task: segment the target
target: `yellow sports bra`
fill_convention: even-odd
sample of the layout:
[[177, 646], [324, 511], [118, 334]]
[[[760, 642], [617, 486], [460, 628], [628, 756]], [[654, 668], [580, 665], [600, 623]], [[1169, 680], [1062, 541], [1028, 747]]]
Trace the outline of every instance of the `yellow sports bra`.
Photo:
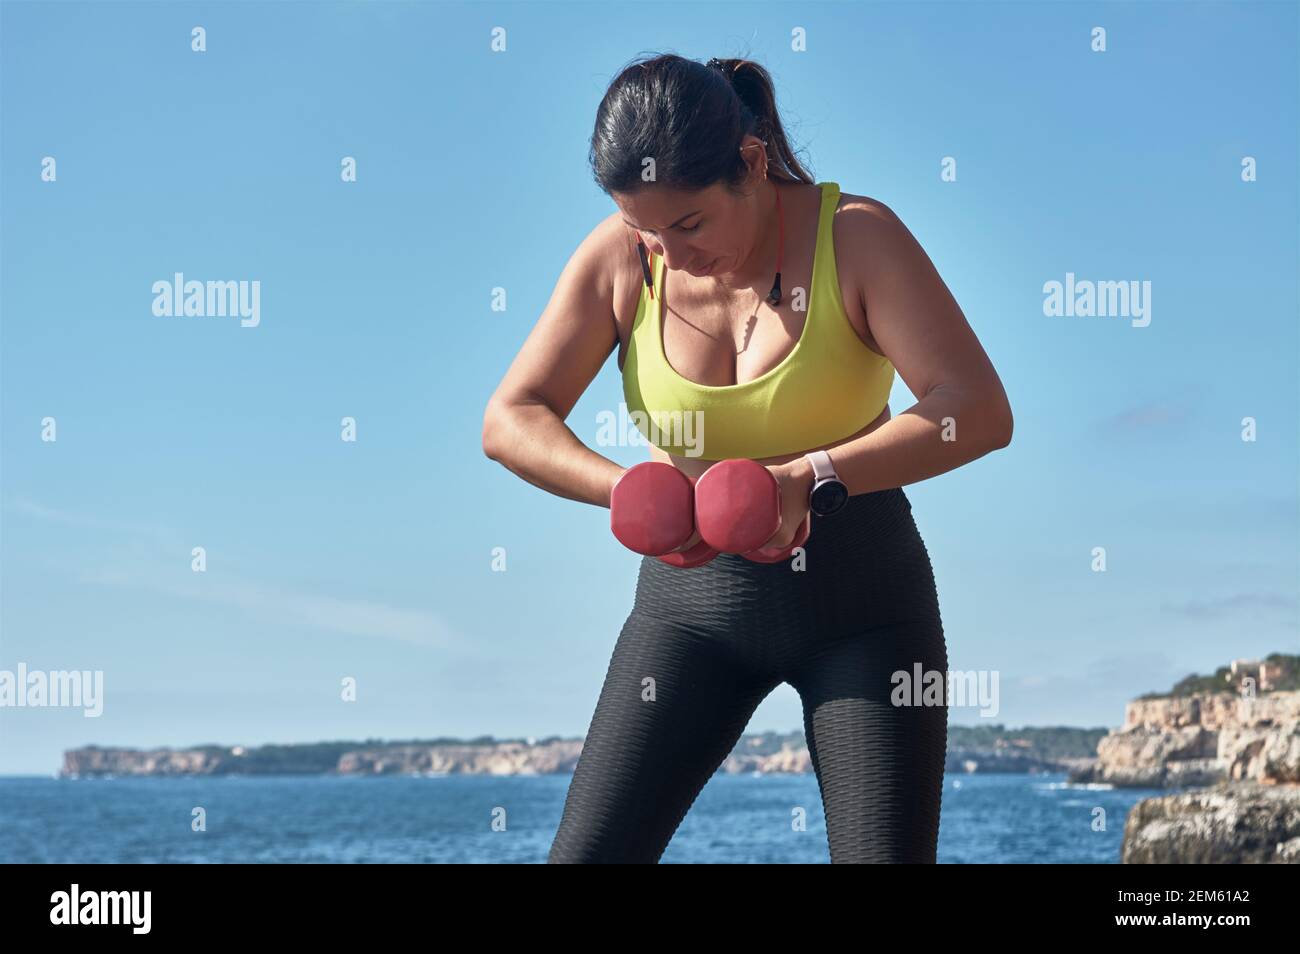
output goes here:
[[802, 333], [790, 354], [778, 365], [754, 380], [727, 386], [705, 386], [683, 378], [669, 365], [663, 348], [662, 325], [663, 259], [652, 255], [656, 291], [650, 309], [644, 283], [623, 367], [623, 390], [629, 417], [649, 441], [668, 453], [712, 461], [735, 458], [757, 459], [798, 453], [848, 437], [876, 418], [887, 404], [895, 372], [892, 363], [866, 346], [852, 327], [842, 302], [832, 239], [832, 219], [840, 194], [837, 182], [822, 182], [819, 221], [808, 310]]

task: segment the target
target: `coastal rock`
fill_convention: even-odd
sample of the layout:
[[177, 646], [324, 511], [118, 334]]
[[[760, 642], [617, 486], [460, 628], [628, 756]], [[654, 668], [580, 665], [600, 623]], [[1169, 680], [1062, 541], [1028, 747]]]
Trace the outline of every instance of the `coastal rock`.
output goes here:
[[1281, 783], [1300, 783], [1300, 721], [1293, 721], [1277, 727], [1254, 725], [1226, 728], [1220, 735], [1220, 754], [1225, 764], [1227, 777], [1231, 779], [1258, 779]]
[[564, 740], [537, 745], [515, 742], [506, 742], [489, 745], [439, 745], [435, 746], [403, 745], [381, 746], [347, 752], [339, 758], [336, 771], [343, 775], [416, 774], [453, 774], [528, 775], [571, 772], [576, 764], [582, 748], [581, 740]]
[[84, 748], [65, 751], [61, 774], [66, 777], [96, 776], [193, 775], [221, 774], [227, 767], [230, 760], [228, 752], [221, 749], [195, 749], [179, 750], [165, 749], [143, 750], [120, 748]]
[[1121, 858], [1122, 863], [1187, 864], [1300, 863], [1300, 786], [1246, 782], [1221, 784], [1208, 788], [1143, 800], [1130, 811], [1126, 821]]
[[1277, 845], [1276, 854], [1274, 860], [1278, 863], [1288, 863], [1295, 864], [1300, 863], [1300, 837], [1296, 837]]
[[1181, 787], [1211, 785], [1223, 781], [1252, 781], [1287, 784], [1300, 782], [1300, 691], [1281, 691], [1246, 697], [1232, 692], [1205, 693], [1183, 697], [1135, 700], [1127, 705], [1124, 725], [1099, 741], [1096, 764], [1069, 771], [1068, 780], [1074, 783], [1107, 783], [1123, 787]]
[[1124, 723], [1121, 732], [1137, 729], [1169, 730], [1193, 726], [1213, 730], [1237, 721], [1237, 693], [1226, 692], [1206, 693], [1188, 696], [1133, 700], [1127, 704]]
[[733, 752], [724, 759], [719, 770], [727, 774], [766, 773], [809, 773], [813, 771], [810, 755], [806, 747], [793, 747], [789, 745], [782, 745], [778, 751], [764, 754]]

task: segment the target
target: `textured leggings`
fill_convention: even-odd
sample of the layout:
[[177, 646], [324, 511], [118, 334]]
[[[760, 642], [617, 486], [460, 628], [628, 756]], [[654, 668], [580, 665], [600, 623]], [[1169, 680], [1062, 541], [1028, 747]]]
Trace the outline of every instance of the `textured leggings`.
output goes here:
[[896, 674], [947, 673], [947, 655], [931, 564], [901, 487], [852, 497], [840, 513], [814, 520], [802, 571], [795, 563], [759, 564], [725, 553], [702, 567], [682, 571], [649, 557], [641, 563], [633, 607], [617, 640], [548, 858], [548, 863], [656, 863], [699, 793], [736, 745], [757, 705], [777, 686], [787, 681], [801, 696], [807, 745], [824, 807], [831, 863], [935, 862], [947, 734], [946, 697], [927, 705], [896, 705]]

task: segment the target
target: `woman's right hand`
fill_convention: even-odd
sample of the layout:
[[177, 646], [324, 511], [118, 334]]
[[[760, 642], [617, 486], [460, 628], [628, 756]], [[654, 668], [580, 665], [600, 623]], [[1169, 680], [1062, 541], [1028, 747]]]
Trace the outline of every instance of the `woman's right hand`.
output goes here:
[[702, 541], [697, 527], [692, 533], [691, 537], [682, 545], [671, 552], [685, 552]]

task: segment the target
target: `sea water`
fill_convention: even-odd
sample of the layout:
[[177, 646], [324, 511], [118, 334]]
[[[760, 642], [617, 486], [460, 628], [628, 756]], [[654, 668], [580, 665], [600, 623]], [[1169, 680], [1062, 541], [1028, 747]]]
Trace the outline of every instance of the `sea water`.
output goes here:
[[[442, 776], [243, 776], [86, 778], [0, 777], [0, 863], [216, 863], [239, 862], [390, 863], [544, 863], [562, 811], [570, 775], [510, 776], [450, 775]], [[1136, 802], [1161, 791], [1065, 785], [1064, 775], [950, 774], [945, 781], [938, 853], [939, 863], [1118, 863], [1125, 817]], [[663, 855], [662, 863], [826, 863], [830, 861], [821, 802], [814, 775], [719, 775], [706, 785]]]

